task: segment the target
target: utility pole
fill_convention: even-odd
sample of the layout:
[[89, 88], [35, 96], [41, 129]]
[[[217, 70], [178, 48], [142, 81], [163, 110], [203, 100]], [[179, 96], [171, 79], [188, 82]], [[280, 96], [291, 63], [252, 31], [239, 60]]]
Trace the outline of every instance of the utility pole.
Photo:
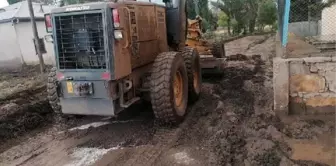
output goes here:
[[45, 66], [42, 54], [40, 49], [40, 45], [38, 33], [36, 25], [35, 18], [33, 10], [32, 2], [31, 0], [27, 0], [30, 16], [32, 27], [33, 34], [34, 36], [34, 40], [33, 40], [35, 45], [39, 60], [40, 65], [40, 69], [41, 73], [44, 73]]

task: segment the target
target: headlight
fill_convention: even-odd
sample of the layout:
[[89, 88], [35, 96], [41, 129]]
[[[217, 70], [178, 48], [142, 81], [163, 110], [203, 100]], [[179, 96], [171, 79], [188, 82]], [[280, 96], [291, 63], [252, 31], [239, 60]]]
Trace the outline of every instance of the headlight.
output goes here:
[[115, 32], [114, 30], [114, 35], [115, 39], [122, 39], [123, 38], [122, 31], [118, 30], [116, 30]]

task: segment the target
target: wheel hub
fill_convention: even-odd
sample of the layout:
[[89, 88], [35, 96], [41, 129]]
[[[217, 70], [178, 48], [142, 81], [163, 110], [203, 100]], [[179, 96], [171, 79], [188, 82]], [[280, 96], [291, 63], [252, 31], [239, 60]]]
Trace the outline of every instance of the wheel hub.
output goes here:
[[199, 72], [196, 68], [193, 73], [193, 79], [194, 77], [193, 82], [194, 89], [198, 89], [199, 85]]
[[173, 87], [174, 91], [175, 103], [177, 107], [180, 107], [182, 105], [183, 97], [183, 82], [181, 73], [178, 71], [177, 71], [174, 77], [174, 89]]

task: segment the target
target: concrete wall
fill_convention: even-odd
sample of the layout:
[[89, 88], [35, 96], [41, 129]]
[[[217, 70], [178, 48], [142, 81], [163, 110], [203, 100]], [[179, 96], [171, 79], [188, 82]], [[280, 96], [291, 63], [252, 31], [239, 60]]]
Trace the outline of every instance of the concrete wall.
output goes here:
[[336, 34], [336, 5], [334, 5], [328, 8], [325, 8], [322, 12], [322, 29], [321, 31], [322, 35], [327, 35]]
[[302, 22], [297, 22], [289, 23], [288, 27], [288, 31], [289, 33], [293, 33], [299, 36], [303, 37], [312, 36], [316, 36], [321, 34], [321, 21], [315, 21], [307, 22], [309, 21], [306, 21]]
[[16, 39], [17, 37], [14, 28], [14, 26], [12, 26], [12, 23], [1, 23], [0, 26], [0, 67], [15, 67], [19, 65], [21, 65], [21, 52], [19, 48], [19, 45]]
[[276, 111], [288, 114], [320, 114], [335, 113], [336, 103], [336, 56], [331, 54], [325, 57], [290, 58], [288, 59], [275, 58], [274, 63], [274, 102]]
[[[23, 57], [24, 61], [28, 64], [38, 64], [39, 62], [38, 57], [35, 52], [33, 40], [33, 36], [31, 24], [30, 22], [21, 22], [17, 24], [16, 23], [15, 28], [18, 36], [18, 40]], [[45, 42], [47, 53], [43, 55], [44, 61], [47, 64], [53, 64], [54, 62], [54, 52], [52, 43], [49, 43]], [[47, 34], [45, 29], [45, 25], [43, 21], [38, 21], [37, 24], [38, 33], [40, 38], [42, 38]]]

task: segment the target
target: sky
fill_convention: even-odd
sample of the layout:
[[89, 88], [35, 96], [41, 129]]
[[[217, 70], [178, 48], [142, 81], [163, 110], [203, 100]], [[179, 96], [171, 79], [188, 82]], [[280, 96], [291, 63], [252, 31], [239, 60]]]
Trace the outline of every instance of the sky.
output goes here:
[[8, 4], [7, 0], [0, 0], [0, 8], [7, 6]]

